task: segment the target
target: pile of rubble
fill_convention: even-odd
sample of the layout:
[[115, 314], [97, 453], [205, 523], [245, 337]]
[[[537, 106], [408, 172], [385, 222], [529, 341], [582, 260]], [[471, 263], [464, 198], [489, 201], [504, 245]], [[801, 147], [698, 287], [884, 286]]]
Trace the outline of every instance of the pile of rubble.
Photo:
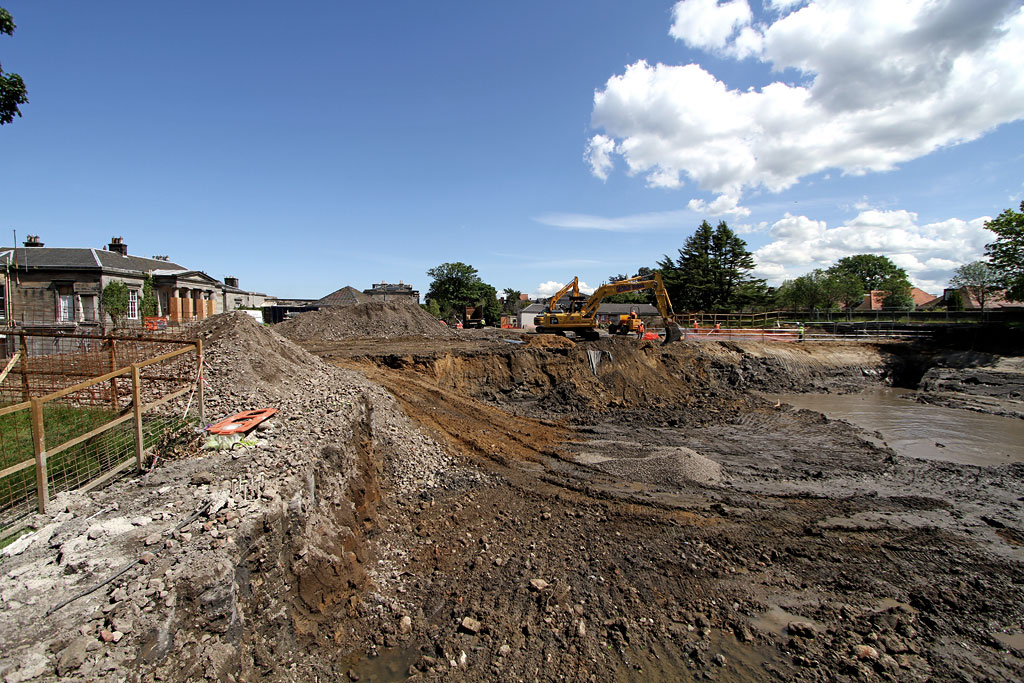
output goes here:
[[389, 339], [398, 337], [419, 336], [431, 338], [453, 338], [455, 333], [417, 305], [407, 302], [370, 302], [353, 306], [335, 307], [304, 313], [291, 320], [279, 324], [276, 328], [279, 333], [291, 339], [299, 341], [334, 340], [355, 337], [365, 337]]
[[[0, 564], [0, 601], [5, 617], [0, 623], [0, 678], [7, 683], [31, 680], [123, 680], [128, 669], [166, 680], [234, 680], [240, 670], [245, 678], [260, 677], [252, 662], [269, 658], [260, 647], [275, 647], [274, 667], [287, 667], [289, 656], [276, 644], [302, 614], [314, 630], [328, 619], [330, 605], [345, 601], [365, 587], [372, 554], [363, 536], [374, 527], [382, 485], [413, 495], [431, 488], [447, 486], [446, 476], [463, 478], [443, 448], [412, 425], [388, 393], [359, 374], [330, 366], [244, 315], [232, 314], [210, 319], [199, 328], [208, 361], [206, 414], [212, 421], [245, 409], [272, 407], [280, 411], [257, 432], [257, 447], [209, 452], [157, 466], [154, 470], [88, 494], [64, 494], [53, 499], [47, 513], [31, 520], [35, 531], [7, 548]], [[261, 573], [258, 590], [249, 570]]]

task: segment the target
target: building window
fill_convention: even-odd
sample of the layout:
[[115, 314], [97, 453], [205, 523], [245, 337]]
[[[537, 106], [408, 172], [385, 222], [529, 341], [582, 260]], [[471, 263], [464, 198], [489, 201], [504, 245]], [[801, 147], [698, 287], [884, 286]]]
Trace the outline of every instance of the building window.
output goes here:
[[57, 321], [62, 322], [73, 322], [75, 318], [74, 296], [70, 286], [58, 286], [57, 317]]
[[0, 320], [6, 320], [6, 283], [0, 283]]
[[128, 295], [128, 304], [127, 319], [138, 319], [139, 315], [139, 292], [136, 290], [129, 290]]
[[82, 310], [82, 314], [83, 320], [93, 322], [96, 320], [96, 306], [95, 301], [96, 297], [92, 295], [81, 295], [80, 299]]

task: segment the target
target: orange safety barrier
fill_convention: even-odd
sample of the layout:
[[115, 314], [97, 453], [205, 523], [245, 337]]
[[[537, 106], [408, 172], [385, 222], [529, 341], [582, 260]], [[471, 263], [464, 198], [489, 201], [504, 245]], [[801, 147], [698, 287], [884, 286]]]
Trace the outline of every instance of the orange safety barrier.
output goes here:
[[262, 409], [240, 412], [210, 426], [207, 431], [214, 434], [232, 434], [246, 432], [250, 430], [277, 412], [277, 409]]

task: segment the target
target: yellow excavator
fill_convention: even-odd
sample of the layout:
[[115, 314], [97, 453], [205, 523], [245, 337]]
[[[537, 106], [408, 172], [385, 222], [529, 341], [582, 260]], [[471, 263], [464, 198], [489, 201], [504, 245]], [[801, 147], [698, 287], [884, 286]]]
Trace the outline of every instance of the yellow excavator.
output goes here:
[[[611, 295], [653, 289], [655, 293], [657, 308], [664, 321], [665, 329], [665, 344], [678, 341], [682, 338], [682, 332], [675, 320], [675, 315], [667, 292], [659, 272], [649, 277], [639, 276], [602, 285], [588, 297], [579, 293], [578, 278], [574, 278], [549, 300], [547, 311], [535, 317], [534, 321], [538, 333], [561, 334], [572, 331], [575, 336], [594, 341], [600, 336], [597, 330], [597, 311], [603, 299]], [[558, 306], [559, 299], [569, 294], [569, 311], [563, 311]]]

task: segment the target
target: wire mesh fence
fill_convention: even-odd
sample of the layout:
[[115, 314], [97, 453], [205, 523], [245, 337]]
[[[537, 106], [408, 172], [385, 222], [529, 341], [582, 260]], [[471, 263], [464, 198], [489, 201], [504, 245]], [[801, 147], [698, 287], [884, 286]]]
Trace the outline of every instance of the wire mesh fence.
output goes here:
[[134, 464], [139, 469], [144, 467], [145, 453], [167, 435], [202, 419], [202, 342], [163, 338], [121, 338], [96, 336], [72, 339], [29, 332], [15, 334], [17, 345], [7, 344], [7, 349], [17, 348], [4, 364], [7, 372], [0, 380], [0, 398], [6, 406], [0, 408], [0, 528], [7, 530], [33, 511], [45, 511], [49, 498], [63, 491], [92, 488]]

